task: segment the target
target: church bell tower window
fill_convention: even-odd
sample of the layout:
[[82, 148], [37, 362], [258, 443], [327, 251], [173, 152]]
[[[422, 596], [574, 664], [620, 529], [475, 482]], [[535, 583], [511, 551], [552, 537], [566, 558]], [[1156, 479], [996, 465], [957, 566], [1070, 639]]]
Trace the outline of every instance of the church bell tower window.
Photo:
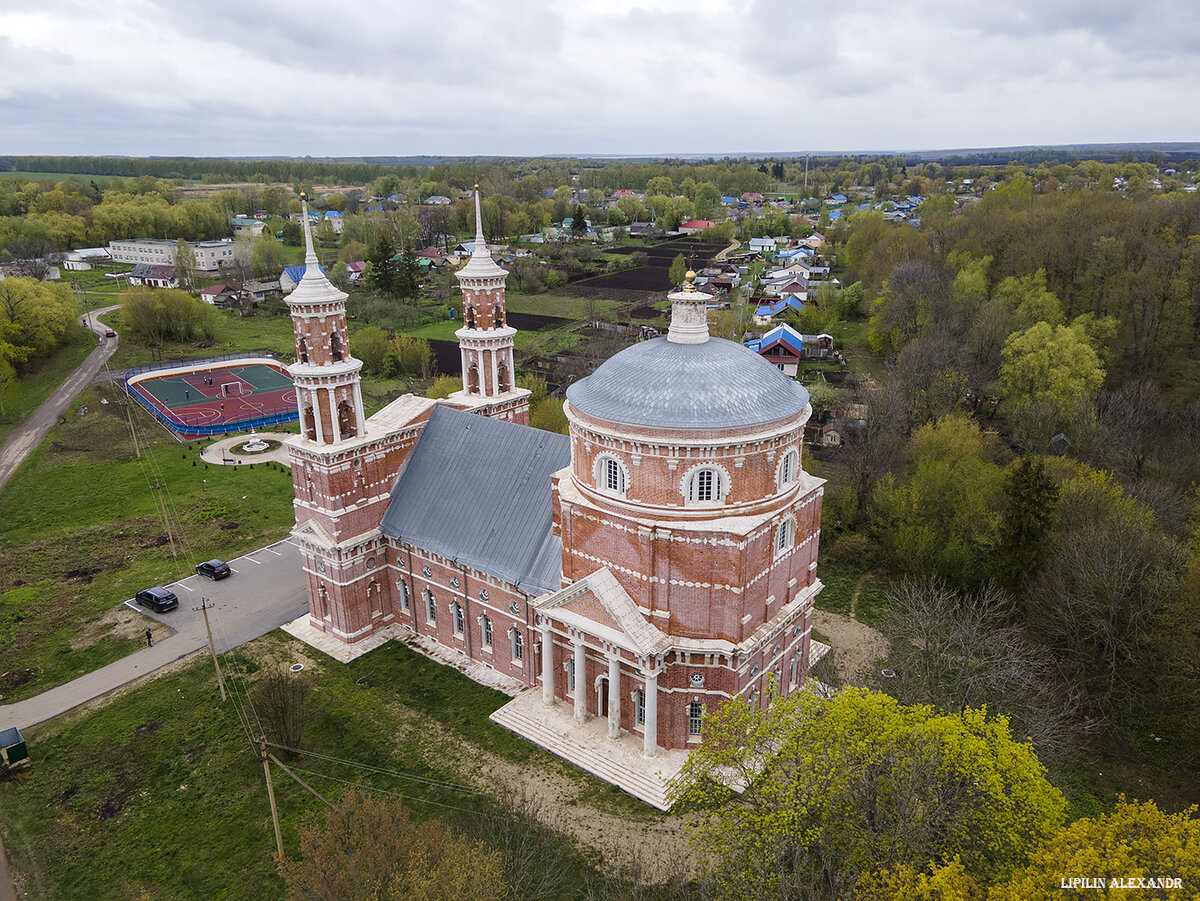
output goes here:
[[335, 361], [343, 361], [343, 353], [340, 335], [335, 331], [331, 334], [330, 341], [331, 358]]

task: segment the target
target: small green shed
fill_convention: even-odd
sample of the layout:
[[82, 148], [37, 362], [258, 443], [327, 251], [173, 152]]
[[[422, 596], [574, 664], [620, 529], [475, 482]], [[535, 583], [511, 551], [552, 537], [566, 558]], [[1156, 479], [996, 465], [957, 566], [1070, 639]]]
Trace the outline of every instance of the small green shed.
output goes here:
[[27, 746], [19, 730], [15, 726], [0, 731], [0, 761], [6, 763], [10, 769], [29, 765], [29, 756]]

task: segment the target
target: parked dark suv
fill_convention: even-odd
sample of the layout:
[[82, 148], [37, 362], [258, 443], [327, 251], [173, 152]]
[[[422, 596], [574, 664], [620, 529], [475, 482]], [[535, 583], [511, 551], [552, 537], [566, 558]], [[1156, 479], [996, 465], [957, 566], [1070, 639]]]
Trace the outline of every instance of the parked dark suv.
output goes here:
[[157, 612], [162, 613], [178, 607], [178, 598], [172, 591], [164, 587], [156, 586], [138, 592], [136, 599], [137, 603], [150, 608]]
[[231, 574], [231, 570], [228, 564], [218, 559], [213, 559], [201, 563], [196, 566], [196, 572], [201, 575], [206, 576], [215, 581], [227, 577]]

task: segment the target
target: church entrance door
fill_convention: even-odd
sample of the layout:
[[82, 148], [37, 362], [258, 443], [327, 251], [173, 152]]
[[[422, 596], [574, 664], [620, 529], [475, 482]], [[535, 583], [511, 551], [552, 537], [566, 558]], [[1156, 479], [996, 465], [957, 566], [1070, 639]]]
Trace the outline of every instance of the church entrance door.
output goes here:
[[609, 693], [609, 681], [606, 675], [598, 680], [597, 689], [597, 704], [598, 716], [603, 717], [608, 717]]

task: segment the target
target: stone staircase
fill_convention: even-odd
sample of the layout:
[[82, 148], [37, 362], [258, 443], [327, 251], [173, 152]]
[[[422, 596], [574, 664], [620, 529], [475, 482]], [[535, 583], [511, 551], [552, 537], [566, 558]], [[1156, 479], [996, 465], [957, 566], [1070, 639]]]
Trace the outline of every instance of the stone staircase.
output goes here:
[[526, 690], [490, 716], [491, 720], [566, 761], [619, 788], [655, 808], [665, 811], [671, 806], [666, 797], [668, 781], [678, 773], [687, 757], [687, 752], [660, 750], [655, 758], [648, 759], [642, 756], [642, 737], [625, 733], [616, 741], [607, 737], [607, 720], [593, 717], [583, 724], [576, 723], [570, 707], [559, 699], [550, 709], [543, 705], [540, 688]]

